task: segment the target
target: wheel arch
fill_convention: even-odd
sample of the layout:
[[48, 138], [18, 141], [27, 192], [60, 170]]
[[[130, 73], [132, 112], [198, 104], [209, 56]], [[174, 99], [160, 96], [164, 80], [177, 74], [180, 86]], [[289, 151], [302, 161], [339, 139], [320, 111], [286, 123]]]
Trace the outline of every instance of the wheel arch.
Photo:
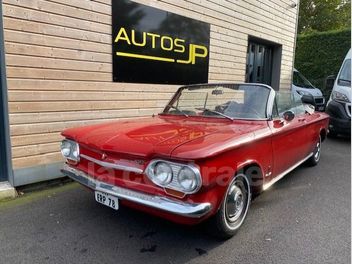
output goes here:
[[[264, 181], [264, 172], [263, 168], [258, 161], [254, 160], [248, 160], [244, 162], [239, 164], [236, 169], [234, 177], [239, 174], [242, 173], [246, 175], [249, 179], [251, 186], [251, 188], [252, 194], [256, 195], [262, 191], [262, 189]], [[254, 170], [250, 171], [248, 171], [252, 168], [254, 168]]]
[[323, 142], [324, 142], [327, 136], [327, 130], [325, 128], [321, 128], [320, 131], [319, 135], [320, 135], [322, 143]]
[[[246, 216], [251, 202], [252, 192], [251, 180], [251, 176], [246, 174], [247, 169], [254, 167], [259, 169], [256, 171], [263, 175], [262, 167], [258, 161], [252, 160], [248, 160], [237, 164], [233, 177], [231, 177], [228, 183], [223, 196], [220, 203], [215, 212], [213, 216], [207, 220], [208, 225], [209, 224], [211, 232], [215, 232], [214, 234], [223, 238], [228, 238], [234, 235], [242, 224]], [[244, 174], [247, 182], [250, 188], [247, 198], [248, 199], [246, 205], [243, 218], [236, 225], [232, 231], [229, 224], [226, 219], [225, 198], [226, 200], [227, 193], [232, 183], [235, 181], [236, 177], [241, 177], [241, 174]]]

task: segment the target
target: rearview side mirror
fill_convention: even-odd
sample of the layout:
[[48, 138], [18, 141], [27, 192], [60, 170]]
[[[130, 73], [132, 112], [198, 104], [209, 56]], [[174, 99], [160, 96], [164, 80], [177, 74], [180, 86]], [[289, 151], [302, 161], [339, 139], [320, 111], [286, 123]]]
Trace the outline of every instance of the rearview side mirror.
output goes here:
[[306, 104], [310, 104], [315, 106], [315, 101], [313, 96], [311, 95], [303, 95], [301, 98], [302, 103]]
[[327, 77], [325, 81], [325, 91], [326, 91], [330, 92], [333, 88], [336, 77], [335, 75], [331, 75]]
[[293, 112], [294, 111], [289, 111], [291, 110], [287, 111], [283, 113], [283, 119], [288, 122], [292, 121], [294, 119], [295, 115]]

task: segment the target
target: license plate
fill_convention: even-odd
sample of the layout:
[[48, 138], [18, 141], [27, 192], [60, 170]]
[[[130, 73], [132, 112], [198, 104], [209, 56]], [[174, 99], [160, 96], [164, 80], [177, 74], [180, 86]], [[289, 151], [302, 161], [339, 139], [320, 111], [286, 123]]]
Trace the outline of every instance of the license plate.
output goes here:
[[119, 206], [118, 202], [118, 198], [114, 196], [102, 192], [96, 191], [95, 192], [95, 198], [97, 202], [105, 205], [113, 209], [118, 210]]

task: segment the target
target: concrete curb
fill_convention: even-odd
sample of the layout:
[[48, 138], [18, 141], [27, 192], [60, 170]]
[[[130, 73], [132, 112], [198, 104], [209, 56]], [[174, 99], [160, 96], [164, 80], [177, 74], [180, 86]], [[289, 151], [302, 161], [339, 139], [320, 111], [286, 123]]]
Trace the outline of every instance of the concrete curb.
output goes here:
[[3, 200], [13, 198], [15, 198], [17, 194], [15, 188], [11, 186], [9, 182], [0, 182], [0, 201]]

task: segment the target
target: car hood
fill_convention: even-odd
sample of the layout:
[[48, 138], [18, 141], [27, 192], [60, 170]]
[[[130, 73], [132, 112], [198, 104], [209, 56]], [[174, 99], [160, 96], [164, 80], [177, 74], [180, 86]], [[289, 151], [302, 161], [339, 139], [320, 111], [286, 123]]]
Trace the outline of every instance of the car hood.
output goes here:
[[229, 147], [229, 141], [240, 143], [244, 141], [253, 139], [255, 135], [254, 131], [264, 128], [263, 121], [259, 122], [243, 121], [231, 121], [226, 119], [216, 118], [188, 118], [176, 116], [156, 116], [149, 118], [144, 118], [127, 121], [119, 121], [100, 124], [65, 130], [62, 135], [88, 147], [108, 152], [123, 153], [150, 158], [154, 156], [164, 156], [186, 159], [196, 159], [211, 155], [215, 155], [224, 149], [224, 144]]
[[299, 87], [292, 85], [292, 86], [296, 91], [300, 91], [307, 92], [313, 96], [314, 97], [319, 97], [323, 96], [323, 95], [320, 89], [316, 88], [312, 89], [314, 88], [305, 88]]

